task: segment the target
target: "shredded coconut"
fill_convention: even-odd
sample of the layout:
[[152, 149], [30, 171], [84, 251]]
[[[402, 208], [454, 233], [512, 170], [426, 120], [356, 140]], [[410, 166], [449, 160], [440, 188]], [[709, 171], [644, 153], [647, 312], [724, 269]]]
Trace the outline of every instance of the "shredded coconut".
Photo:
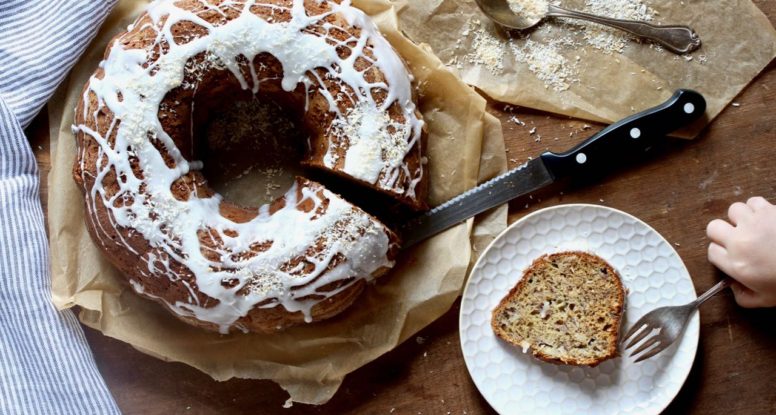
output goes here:
[[479, 65], [484, 67], [494, 74], [500, 74], [504, 68], [503, 59], [506, 47], [506, 42], [496, 37], [489, 31], [484, 30], [479, 19], [473, 19], [468, 22], [467, 27], [462, 34], [465, 36], [473, 36], [470, 52], [466, 54], [465, 59], [468, 63]]
[[578, 72], [576, 61], [569, 61], [561, 52], [561, 44], [557, 41], [552, 41], [548, 44], [544, 44], [527, 39], [519, 44], [516, 42], [510, 42], [510, 46], [517, 61], [522, 62], [527, 65], [528, 69], [540, 80], [544, 82], [546, 88], [551, 88], [556, 91], [562, 91], [568, 89], [572, 83], [577, 82]]
[[508, 120], [508, 122], [512, 122], [516, 124], [516, 125], [525, 126], [525, 122], [522, 121], [514, 115], [512, 115]]
[[293, 407], [293, 402], [292, 398], [289, 398], [284, 402], [283, 407], [284, 409], [288, 409], [292, 407]]
[[[623, 54], [629, 43], [640, 40], [623, 31], [594, 23], [569, 19], [547, 20], [529, 34], [513, 31], [501, 33], [489, 22], [484, 22], [475, 17], [468, 20], [461, 30], [461, 36], [454, 48], [454, 54], [447, 62], [448, 66], [463, 69], [465, 63], [480, 67], [495, 75], [501, 75], [505, 69], [513, 66], [526, 68], [549, 89], [559, 92], [566, 90], [579, 81], [580, 70], [586, 65], [584, 47], [593, 48], [607, 55]], [[613, 18], [653, 22], [658, 15], [656, 11], [640, 0], [586, 0], [580, 11]], [[543, 14], [548, 4], [547, 0], [507, 0], [513, 12], [526, 15]], [[702, 64], [706, 62], [707, 57], [703, 55], [694, 60]], [[657, 44], [649, 46], [659, 52], [663, 52], [663, 48]], [[563, 6], [563, 1], [555, 0], [552, 4]], [[686, 61], [691, 61], [693, 57], [685, 54]]]
[[[585, 11], [592, 14], [619, 19], [644, 21], [649, 22], [653, 20], [656, 12], [645, 4], [638, 0], [585, 0]], [[622, 53], [628, 42], [634, 38], [630, 35], [622, 31], [593, 23], [585, 23], [584, 38], [588, 44], [608, 54], [615, 53]]]

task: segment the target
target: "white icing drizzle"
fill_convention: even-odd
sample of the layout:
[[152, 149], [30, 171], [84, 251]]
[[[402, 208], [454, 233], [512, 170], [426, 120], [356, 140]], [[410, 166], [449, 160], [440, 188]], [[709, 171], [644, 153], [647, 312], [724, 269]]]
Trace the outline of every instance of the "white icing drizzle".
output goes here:
[[[336, 98], [322, 89], [336, 118], [331, 127], [350, 134], [343, 172], [383, 188], [396, 190], [401, 171], [411, 181], [401, 192], [411, 196], [420, 177], [411, 175], [403, 158], [420, 144], [422, 121], [416, 117], [411, 95], [410, 77], [400, 59], [365, 14], [349, 5], [326, 2], [332, 11], [309, 17], [301, 0], [294, 0], [291, 8], [254, 1], [226, 1], [217, 6], [202, 0], [204, 11], [239, 11], [238, 17], [217, 26], [168, 0], [159, 0], [150, 4], [147, 12], [152, 21], [138, 30], [153, 29], [157, 34], [155, 46], [147, 49], [124, 49], [119, 39], [110, 47], [108, 56], [100, 65], [105, 74], [100, 78], [93, 76], [83, 96], [83, 109], [73, 130], [100, 145], [94, 166], [87, 166], [84, 151], [78, 155], [84, 184], [92, 174], [94, 186], [85, 190], [92, 230], [103, 248], [115, 243], [139, 259], [135, 271], [144, 278], [166, 278], [189, 291], [188, 300], [171, 303], [148, 292], [136, 278], [129, 281], [137, 292], [164, 302], [178, 314], [215, 324], [224, 334], [253, 308], [282, 306], [290, 312], [301, 311], [309, 322], [312, 307], [380, 269], [394, 265], [386, 256], [391, 244], [384, 226], [332, 193], [315, 186], [295, 184], [286, 194], [284, 207], [270, 215], [268, 205], [262, 206], [257, 217], [245, 223], [235, 223], [220, 215], [221, 196], [202, 198], [193, 193], [186, 201], [177, 200], [170, 189], [176, 180], [201, 166], [201, 162], [187, 161], [163, 128], [157, 112], [167, 93], [176, 87], [195, 88], [184, 83], [185, 72], [199, 70], [190, 66], [190, 59], [202, 52], [215, 67], [228, 69], [244, 88], [257, 93], [261, 82], [251, 64], [251, 79], [244, 78], [237, 56], [244, 55], [251, 63], [256, 55], [267, 52], [279, 59], [283, 68], [282, 88], [290, 92], [302, 83], [308, 91], [314, 84], [309, 76], [318, 76], [312, 69], [321, 68], [359, 93], [358, 100], [345, 115], [339, 111]], [[361, 29], [360, 37], [330, 45], [323, 36], [305, 31], [332, 13], [340, 13], [350, 24]], [[175, 42], [171, 27], [180, 22], [192, 22], [207, 29], [208, 34], [180, 45]], [[387, 83], [369, 83], [354, 65], [359, 55], [371, 62], [384, 74]], [[249, 11], [255, 5], [290, 12], [290, 21], [279, 23], [266, 21]], [[141, 234], [152, 250], [138, 253], [121, 235], [120, 228]], [[98, 125], [99, 110], [106, 106], [115, 116], [107, 131], [96, 131], [86, 125]], [[103, 185], [103, 177], [114, 173], [119, 190], [110, 196]], [[404, 112], [400, 123], [385, 114], [394, 101]], [[160, 141], [175, 164], [170, 168], [150, 138]], [[149, 52], [164, 43], [170, 47], [148, 66]], [[353, 53], [345, 60], [339, 58], [335, 47], [348, 44]], [[388, 95], [379, 105], [369, 92], [378, 87]], [[219, 243], [215, 249], [202, 244], [202, 231]], [[326, 165], [333, 168], [338, 148], [330, 146]], [[190, 270], [193, 279], [175, 273], [175, 262]], [[107, 210], [111, 229], [97, 219], [99, 209]], [[141, 178], [134, 175], [131, 159], [140, 160]], [[90, 93], [97, 97], [97, 108], [89, 106]], [[374, 60], [362, 54], [369, 43]], [[300, 204], [313, 202], [312, 209], [299, 209]], [[201, 305], [199, 292], [210, 298]], [[310, 247], [316, 247], [316, 254], [309, 254]], [[340, 281], [338, 289], [328, 285]], [[256, 244], [264, 244], [257, 253]]]
[[[351, 146], [348, 150], [343, 172], [389, 191], [400, 185], [397, 181], [402, 171], [406, 177], [414, 177], [403, 160], [413, 146], [419, 146], [423, 123], [415, 114], [415, 105], [412, 100], [411, 76], [401, 60], [386, 39], [381, 36], [372, 21], [361, 11], [349, 6], [349, 0], [335, 9], [346, 17], [350, 25], [362, 28], [363, 33], [343, 67], [354, 68], [354, 62], [359, 56], [377, 65], [384, 74], [388, 84], [371, 84], [349, 83], [351, 75], [343, 71], [347, 83], [352, 86], [357, 84], [357, 91], [369, 91], [375, 87], [387, 89], [388, 95], [382, 105], [377, 105], [370, 94], [361, 94], [362, 100], [345, 114], [337, 111], [338, 117], [332, 126], [342, 128], [345, 136], [349, 138]], [[396, 100], [403, 110], [404, 123], [394, 121], [385, 113]], [[415, 188], [422, 178], [422, 165], [421, 172], [411, 180], [406, 189], [400, 188], [398, 192], [411, 196], [415, 196]], [[331, 147], [323, 161], [329, 167], [333, 167], [336, 160], [336, 154]], [[364, 56], [361, 52], [368, 42], [373, 44], [374, 61]], [[360, 159], [365, 153], [364, 147], [370, 147], [370, 164]], [[353, 74], [354, 78], [364, 80], [359, 75]], [[348, 162], [347, 158], [356, 159]]]

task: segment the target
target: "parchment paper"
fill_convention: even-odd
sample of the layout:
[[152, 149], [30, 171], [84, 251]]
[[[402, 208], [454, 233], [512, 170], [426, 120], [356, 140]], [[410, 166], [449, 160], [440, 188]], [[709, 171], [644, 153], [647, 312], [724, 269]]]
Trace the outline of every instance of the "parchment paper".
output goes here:
[[[518, 58], [509, 46], [505, 32], [497, 30], [492, 22], [478, 9], [473, 0], [439, 0], [419, 1], [393, 0], [399, 12], [402, 30], [413, 40], [428, 43], [444, 63], [459, 73], [464, 81], [477, 87], [494, 99], [504, 102], [596, 121], [611, 122], [658, 104], [666, 99], [678, 88], [694, 89], [703, 94], [708, 103], [707, 112], [709, 122], [776, 56], [776, 32], [765, 15], [750, 0], [641, 0], [656, 11], [652, 23], [689, 25], [698, 33], [702, 41], [702, 47], [690, 55], [678, 56], [648, 43], [638, 43], [630, 39], [623, 51], [607, 54], [584, 42], [584, 26], [561, 25], [557, 20], [545, 20], [533, 31], [520, 33], [512, 32], [513, 44], [521, 46], [529, 39], [542, 45], [550, 45], [572, 29], [571, 39], [582, 45], [560, 48], [562, 56], [578, 73], [568, 89], [557, 91], [538, 78], [525, 58]], [[502, 58], [503, 69], [492, 71], [490, 66], [471, 62], [467, 57], [472, 51], [476, 35], [474, 26], [480, 27], [503, 46], [491, 45]], [[559, 5], [585, 12], [585, 0], [560, 0]], [[694, 136], [701, 129], [699, 124], [688, 136]], [[613, 36], [623, 36], [618, 32], [612, 31]]]
[[[132, 21], [146, 2], [136, 0], [123, 0], [117, 7], [94, 42], [50, 104], [52, 168], [49, 178], [49, 216], [53, 299], [58, 308], [81, 306], [80, 318], [83, 323], [161, 359], [186, 363], [201, 370], [219, 381], [233, 377], [272, 379], [288, 391], [293, 401], [316, 404], [324, 403], [333, 396], [346, 374], [379, 357], [446, 312], [459, 294], [472, 258], [472, 242], [479, 250], [506, 226], [506, 206], [498, 208], [478, 218], [476, 226], [470, 221], [433, 238], [402, 255], [393, 271], [368, 288], [351, 308], [332, 320], [296, 328], [276, 335], [243, 334], [221, 335], [207, 332], [181, 322], [157, 304], [135, 295], [92, 243], [84, 226], [83, 197], [71, 178], [71, 170], [74, 157], [74, 140], [71, 129], [74, 108], [82, 87], [97, 65], [109, 39]], [[429, 127], [429, 167], [431, 178], [431, 205], [439, 203], [507, 168], [499, 120], [485, 113], [485, 100], [444, 67], [428, 48], [412, 43], [397, 31], [395, 12], [385, 0], [356, 0], [354, 4], [373, 16], [382, 32], [408, 63], [420, 89], [420, 108]]]

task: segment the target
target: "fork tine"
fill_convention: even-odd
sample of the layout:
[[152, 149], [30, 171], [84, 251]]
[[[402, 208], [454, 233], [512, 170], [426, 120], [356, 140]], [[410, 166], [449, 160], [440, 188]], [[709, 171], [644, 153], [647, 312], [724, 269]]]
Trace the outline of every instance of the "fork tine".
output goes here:
[[639, 342], [647, 336], [653, 331], [651, 327], [645, 323], [644, 325], [643, 323], [644, 329], [635, 336], [628, 344], [625, 348], [625, 350], [629, 349]]
[[621, 341], [623, 343], [629, 338], [635, 334], [643, 327], [647, 325], [644, 321], [642, 316], [642, 319], [641, 319], [635, 323], [623, 337]]
[[630, 354], [631, 358], [638, 354], [646, 350], [653, 345], [658, 344], [657, 348], [658, 347], [660, 347], [660, 340], [658, 336], [657, 335], [652, 337], [651, 337], [643, 343], [643, 344]]
[[647, 352], [638, 357], [633, 363], [637, 363], [649, 358], [650, 358], [661, 352], [666, 348], [664, 344], [660, 343], [655, 347]]

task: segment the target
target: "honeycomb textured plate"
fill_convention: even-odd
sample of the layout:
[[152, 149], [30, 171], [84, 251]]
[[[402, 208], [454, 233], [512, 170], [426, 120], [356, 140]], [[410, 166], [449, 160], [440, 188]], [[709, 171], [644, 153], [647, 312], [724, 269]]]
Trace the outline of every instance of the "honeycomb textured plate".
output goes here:
[[574, 204], [552, 207], [535, 212], [514, 223], [492, 242], [475, 265], [464, 291], [460, 314], [460, 337], [466, 365], [477, 387], [493, 408], [503, 414], [659, 414], [677, 394], [689, 373], [696, 353], [699, 335], [699, 319], [697, 313], [691, 320], [682, 339], [655, 357], [638, 363], [627, 357], [619, 357], [606, 361], [594, 368], [555, 365], [541, 361], [498, 339], [490, 328], [491, 311], [516, 283], [533, 260], [544, 254], [569, 250], [583, 250], [597, 255], [608, 261], [620, 274], [627, 291], [626, 309], [622, 331], [655, 307], [684, 304], [696, 298], [692, 281], [685, 266], [672, 246], [653, 229], [639, 219], [620, 211], [603, 206]]

